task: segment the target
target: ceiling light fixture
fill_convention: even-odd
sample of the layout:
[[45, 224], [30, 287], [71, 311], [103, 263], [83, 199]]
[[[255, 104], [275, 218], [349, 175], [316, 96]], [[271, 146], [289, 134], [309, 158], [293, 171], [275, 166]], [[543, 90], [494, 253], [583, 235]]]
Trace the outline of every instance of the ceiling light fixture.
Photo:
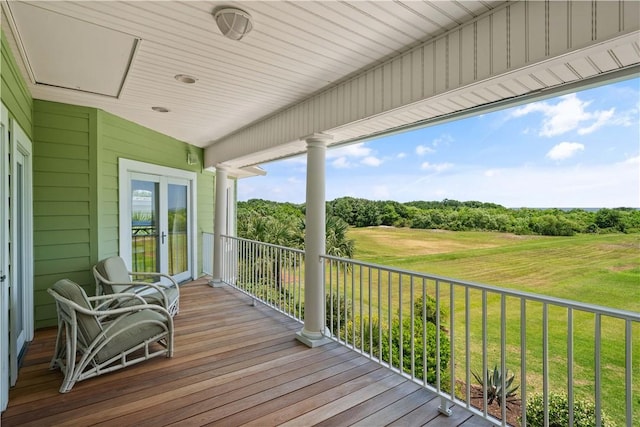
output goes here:
[[151, 108], [153, 111], [162, 113], [166, 113], [170, 111], [168, 108], [159, 106], [155, 106]]
[[178, 74], [173, 77], [178, 81], [187, 84], [194, 84], [197, 80], [196, 78], [188, 75], [182, 74]]
[[233, 40], [240, 40], [248, 33], [252, 30], [253, 26], [251, 16], [245, 11], [235, 8], [224, 8], [214, 12], [214, 17], [219, 28], [223, 35]]

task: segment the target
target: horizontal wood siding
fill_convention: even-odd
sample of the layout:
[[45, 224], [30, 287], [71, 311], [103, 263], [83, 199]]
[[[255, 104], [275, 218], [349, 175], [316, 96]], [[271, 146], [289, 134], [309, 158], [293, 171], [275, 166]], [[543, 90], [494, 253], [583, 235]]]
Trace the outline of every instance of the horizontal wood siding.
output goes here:
[[[99, 134], [98, 139], [98, 196], [100, 209], [98, 213], [99, 231], [98, 229], [99, 255], [100, 259], [115, 255], [119, 253], [118, 210], [118, 159], [122, 158], [190, 171], [198, 173], [197, 182], [198, 201], [197, 214], [199, 235], [202, 231], [210, 231], [213, 223], [213, 196], [214, 186], [213, 173], [203, 170], [201, 164], [191, 165], [187, 164], [187, 153], [197, 154], [199, 160], [203, 158], [203, 150], [201, 149], [108, 113], [100, 111], [98, 123]], [[201, 272], [201, 259], [194, 273]]]
[[95, 156], [91, 142], [95, 127], [95, 109], [34, 100], [33, 176], [34, 224], [34, 283], [35, 327], [39, 328], [56, 324], [55, 305], [45, 290], [59, 279], [68, 278], [82, 285], [92, 295], [94, 284], [90, 269], [96, 261], [96, 242], [92, 235], [92, 228], [96, 227], [95, 204], [95, 168], [90, 167]]
[[1, 76], [0, 95], [2, 102], [7, 108], [11, 116], [18, 122], [20, 126], [30, 139], [33, 139], [33, 100], [24, 80], [21, 75], [12, 52], [8, 45], [4, 32], [1, 33], [1, 57], [0, 72]]
[[[592, 1], [513, 2], [500, 7], [423, 44], [282, 111], [221, 139], [207, 149], [205, 165], [210, 166], [297, 140], [307, 135], [319, 132], [340, 132], [341, 127], [366, 120], [380, 131], [387, 129], [381, 124], [383, 116], [413, 104], [435, 109], [433, 117], [442, 116], [492, 102], [492, 96], [471, 92], [474, 102], [470, 102], [458, 97], [458, 102], [446, 101], [442, 95], [459, 90], [471, 84], [499, 77], [502, 73], [522, 70], [531, 65], [635, 31], [639, 29], [640, 1], [604, 1]], [[507, 90], [498, 95], [508, 98], [538, 91], [544, 87], [528, 75], [504, 77]], [[563, 81], [556, 79], [547, 80], [546, 86], [554, 86], [590, 77], [617, 67], [611, 60], [608, 68], [590, 66], [586, 63], [577, 73], [563, 75]], [[362, 137], [375, 132], [374, 127], [341, 137]], [[631, 60], [619, 60], [624, 67], [636, 60], [638, 55], [632, 52], [627, 55]], [[399, 120], [397, 125], [408, 125], [412, 120]], [[562, 63], [558, 73], [571, 68]], [[574, 71], [581, 64], [568, 63]], [[620, 56], [625, 52], [614, 50], [612, 54]]]

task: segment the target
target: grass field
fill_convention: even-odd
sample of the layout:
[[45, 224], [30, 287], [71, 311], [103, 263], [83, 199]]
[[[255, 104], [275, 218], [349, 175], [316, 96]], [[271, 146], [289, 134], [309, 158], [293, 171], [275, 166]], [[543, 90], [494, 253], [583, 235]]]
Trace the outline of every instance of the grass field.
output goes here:
[[[356, 241], [355, 259], [372, 263], [541, 294], [635, 312], [640, 311], [640, 235], [581, 235], [569, 237], [516, 236], [502, 233], [462, 232], [384, 228], [350, 229], [349, 236]], [[604, 319], [602, 326], [602, 388], [604, 409], [620, 425], [624, 424], [623, 400], [624, 392], [624, 322]], [[579, 396], [593, 399], [594, 315], [576, 314], [574, 321], [575, 334], [574, 353], [575, 369], [573, 383]], [[551, 308], [549, 312], [550, 387], [561, 390], [567, 384], [566, 355], [566, 311]], [[527, 393], [541, 391], [542, 304], [527, 304]], [[507, 300], [507, 367], [520, 366], [520, 311], [518, 302]], [[640, 324], [633, 328], [634, 418], [640, 418]], [[489, 351], [497, 359], [487, 361], [491, 366], [498, 361], [499, 319], [490, 317], [488, 333], [491, 344]], [[473, 337], [480, 336], [481, 304], [471, 303], [470, 332]], [[464, 334], [457, 333], [454, 346], [457, 355], [465, 354]], [[456, 325], [466, 325], [465, 313], [455, 312]], [[465, 372], [464, 360], [456, 356], [456, 372]], [[471, 354], [481, 354], [477, 339], [472, 339]], [[480, 373], [481, 361], [472, 360], [471, 368]], [[494, 307], [500, 304], [498, 298], [490, 298], [489, 305]], [[478, 295], [471, 294], [472, 301], [478, 301]], [[464, 295], [455, 295], [460, 300]]]

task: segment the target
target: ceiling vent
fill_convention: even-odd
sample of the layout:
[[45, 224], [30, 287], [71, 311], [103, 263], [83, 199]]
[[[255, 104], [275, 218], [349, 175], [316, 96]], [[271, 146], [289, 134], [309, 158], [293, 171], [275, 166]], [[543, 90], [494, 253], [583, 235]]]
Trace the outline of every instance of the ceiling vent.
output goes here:
[[120, 96], [140, 41], [137, 37], [109, 28], [91, 23], [45, 9], [46, 3], [35, 4], [19, 2], [7, 2], [11, 26], [27, 71], [33, 84], [55, 87], [116, 98]]

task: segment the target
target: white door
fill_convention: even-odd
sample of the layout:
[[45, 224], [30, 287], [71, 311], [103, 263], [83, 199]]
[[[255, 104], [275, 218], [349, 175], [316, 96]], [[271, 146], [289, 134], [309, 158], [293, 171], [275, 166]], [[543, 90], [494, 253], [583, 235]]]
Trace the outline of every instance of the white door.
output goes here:
[[120, 191], [120, 254], [133, 271], [154, 271], [168, 274], [179, 282], [193, 278], [195, 252], [194, 239], [195, 212], [194, 193], [195, 174], [187, 172], [129, 161], [121, 160]]
[[7, 111], [1, 103], [0, 105], [0, 412], [7, 408], [8, 401], [9, 377], [9, 285], [8, 276], [9, 262], [8, 251], [9, 247], [8, 238], [8, 219], [9, 215], [8, 204], [8, 182], [9, 160], [8, 153], [9, 149], [8, 134], [8, 126]]
[[14, 386], [18, 376], [18, 359], [26, 348], [26, 343], [33, 339], [33, 264], [32, 247], [33, 243], [32, 230], [32, 178], [31, 155], [31, 142], [15, 122], [9, 134], [11, 150], [10, 155], [11, 167], [9, 181], [9, 201], [10, 211], [9, 232], [10, 240], [9, 244], [10, 268], [9, 280], [10, 328], [10, 383]]

